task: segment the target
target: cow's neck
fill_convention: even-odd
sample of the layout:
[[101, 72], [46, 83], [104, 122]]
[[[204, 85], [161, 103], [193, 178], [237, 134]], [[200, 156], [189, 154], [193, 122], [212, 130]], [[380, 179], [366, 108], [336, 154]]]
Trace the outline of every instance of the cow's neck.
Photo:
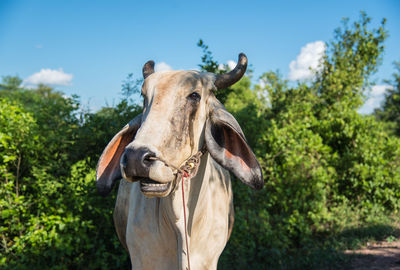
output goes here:
[[201, 162], [196, 176], [190, 179], [184, 179], [184, 186], [185, 206], [183, 205], [182, 188], [182, 179], [178, 179], [178, 186], [174, 193], [167, 197], [162, 198], [161, 202], [173, 229], [174, 229], [177, 241], [178, 255], [180, 265], [179, 269], [186, 269], [187, 265], [185, 233], [185, 224], [183, 207], [186, 207], [186, 219], [188, 239], [188, 243], [190, 248], [190, 239], [192, 234], [194, 213], [195, 209], [203, 209], [197, 205], [204, 202], [209, 179], [207, 169], [209, 158], [208, 152], [201, 157]]

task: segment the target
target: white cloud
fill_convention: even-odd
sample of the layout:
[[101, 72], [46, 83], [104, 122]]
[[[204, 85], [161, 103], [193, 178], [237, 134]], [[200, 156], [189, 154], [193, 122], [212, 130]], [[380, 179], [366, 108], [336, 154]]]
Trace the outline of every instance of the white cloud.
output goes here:
[[320, 68], [319, 64], [324, 54], [326, 47], [325, 43], [322, 41], [316, 41], [307, 44], [301, 48], [301, 53], [295, 58], [297, 59], [292, 61], [289, 65], [290, 71], [288, 76], [289, 80], [295, 80], [308, 79], [312, 78], [314, 74], [313, 72]]
[[232, 60], [228, 60], [227, 63], [228, 66], [230, 70], [232, 70], [236, 67], [237, 63], [236, 62]]
[[173, 68], [164, 62], [159, 62], [161, 63], [156, 63], [155, 67], [155, 71], [157, 72], [160, 71], [173, 70], [171, 69]]
[[386, 92], [386, 89], [391, 88], [393, 87], [389, 85], [374, 85], [371, 90], [370, 96], [372, 97], [376, 97], [381, 96]]
[[73, 77], [73, 75], [71, 74], [64, 73], [64, 72], [61, 68], [57, 70], [47, 69], [41, 69], [40, 72], [35, 73], [30, 76], [24, 80], [24, 84], [32, 85], [36, 85], [42, 83], [42, 84], [57, 85], [61, 85], [63, 86], [70, 85]]
[[389, 85], [376, 85], [374, 86], [373, 86], [367, 99], [363, 106], [357, 111], [360, 113], [365, 114], [369, 114], [373, 112], [375, 108], [377, 108], [380, 106], [384, 99], [384, 95], [387, 89], [389, 89], [393, 87]]
[[226, 65], [227, 66], [229, 70], [233, 70], [236, 66], [237, 64], [236, 62], [232, 60], [229, 60], [225, 63], [227, 64], [219, 64], [218, 67], [219, 70], [225, 70]]

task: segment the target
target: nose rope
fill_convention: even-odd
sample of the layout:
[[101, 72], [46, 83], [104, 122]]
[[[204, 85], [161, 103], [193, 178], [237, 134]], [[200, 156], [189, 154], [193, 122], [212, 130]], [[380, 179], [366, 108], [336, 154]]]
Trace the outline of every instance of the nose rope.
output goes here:
[[187, 225], [186, 208], [185, 204], [184, 187], [184, 178], [189, 176], [187, 175], [189, 174], [185, 173], [183, 175], [182, 173], [182, 178], [181, 182], [182, 186], [182, 199], [183, 205], [184, 219], [185, 235], [186, 251], [188, 267], [186, 268], [189, 270], [191, 270], [190, 263], [189, 247], [188, 242]]
[[198, 167], [200, 163], [200, 159], [203, 154], [207, 151], [205, 146], [195, 154], [185, 161], [185, 163], [179, 168], [178, 168], [159, 157], [149, 157], [146, 159], [152, 160], [156, 160], [160, 161], [166, 165], [167, 167], [171, 167], [175, 170], [174, 174], [178, 176], [178, 175], [182, 175], [186, 173], [190, 178], [194, 177], [197, 173]]
[[185, 235], [186, 253], [187, 261], [188, 265], [187, 270], [191, 270], [190, 263], [189, 247], [188, 242], [187, 224], [186, 207], [184, 189], [184, 179], [189, 180], [196, 175], [199, 168], [201, 156], [206, 153], [206, 146], [204, 145], [201, 150], [194, 155], [189, 158], [180, 168], [176, 168], [176, 167], [157, 157], [150, 157], [147, 159], [154, 160], [158, 160], [162, 162], [167, 166], [175, 169], [176, 178], [176, 182], [179, 176], [181, 177], [182, 193], [182, 198], [184, 218]]
[[173, 168], [176, 172], [173, 173], [176, 174], [180, 171], [180, 169], [171, 164], [168, 163], [164, 160], [159, 157], [149, 157], [146, 159], [157, 161], [162, 161], [160, 162], [164, 163], [165, 166]]

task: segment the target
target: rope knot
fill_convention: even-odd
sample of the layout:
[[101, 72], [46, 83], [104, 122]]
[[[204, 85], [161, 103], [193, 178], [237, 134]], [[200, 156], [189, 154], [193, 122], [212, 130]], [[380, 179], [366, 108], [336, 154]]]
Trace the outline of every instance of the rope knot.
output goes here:
[[190, 178], [194, 177], [197, 173], [200, 163], [201, 159], [200, 161], [201, 156], [206, 152], [205, 148], [204, 146], [201, 150], [194, 155], [189, 158], [180, 168], [179, 170], [178, 170], [184, 178]]

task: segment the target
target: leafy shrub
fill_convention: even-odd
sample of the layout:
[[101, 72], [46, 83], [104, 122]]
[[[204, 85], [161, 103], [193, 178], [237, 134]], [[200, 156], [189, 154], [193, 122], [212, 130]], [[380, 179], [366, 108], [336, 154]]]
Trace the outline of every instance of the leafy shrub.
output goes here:
[[[244, 127], [249, 126], [245, 133], [250, 135], [249, 141], [261, 162], [266, 183], [262, 192], [254, 192], [234, 181], [235, 226], [230, 240], [220, 262], [221, 269], [263, 269], [268, 266], [283, 269], [320, 268], [315, 257], [326, 249], [318, 241], [319, 237], [335, 234], [346, 228], [386, 220], [384, 217], [398, 212], [400, 205], [400, 140], [388, 134], [383, 123], [379, 123], [372, 117], [358, 114], [357, 109], [362, 103], [364, 90], [368, 85], [368, 78], [376, 69], [383, 47], [382, 43], [387, 35], [383, 27], [368, 30], [369, 18], [363, 13], [359, 22], [355, 22], [351, 29], [346, 20], [343, 29], [336, 30], [335, 40], [327, 47], [332, 50], [326, 54], [321, 71], [317, 72], [313, 81], [300, 83], [294, 87], [280, 77], [279, 73], [267, 72], [261, 78], [263, 84], [250, 91], [250, 86], [240, 82], [227, 97], [226, 106]], [[301, 262], [294, 263], [294, 257]], [[322, 250], [317, 251], [315, 245]]]
[[[56, 137], [42, 137], [39, 125], [31, 113], [25, 112], [19, 104], [3, 98], [0, 101], [0, 185], [0, 215], [2, 250], [0, 260], [0, 268], [5, 269], [111, 269], [118, 269], [129, 265], [127, 254], [119, 243], [113, 228], [112, 211], [115, 199], [115, 193], [108, 198], [99, 197], [95, 187], [95, 170], [90, 157], [69, 166], [63, 162], [63, 158], [48, 163], [47, 159], [55, 156], [47, 145]], [[65, 175], [57, 173], [60, 169], [69, 172]], [[60, 136], [58, 145], [62, 148], [63, 138]]]

